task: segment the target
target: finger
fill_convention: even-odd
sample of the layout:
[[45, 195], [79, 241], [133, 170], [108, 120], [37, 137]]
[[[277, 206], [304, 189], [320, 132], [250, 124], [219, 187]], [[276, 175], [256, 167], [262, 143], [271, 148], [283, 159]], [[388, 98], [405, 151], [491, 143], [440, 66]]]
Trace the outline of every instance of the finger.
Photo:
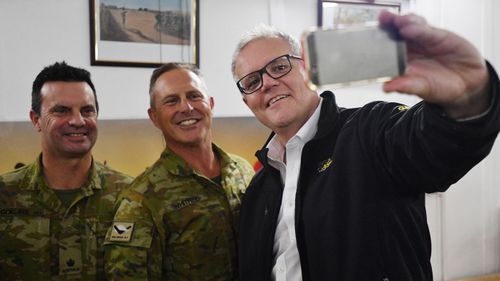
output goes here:
[[430, 89], [430, 84], [426, 77], [426, 69], [431, 65], [435, 66], [433, 62], [428, 60], [423, 61], [415, 62], [406, 66], [405, 72], [403, 75], [396, 77], [389, 81], [384, 84], [383, 89], [386, 92], [396, 92], [403, 93], [420, 96], [421, 97], [427, 95], [424, 93], [428, 93]]
[[422, 40], [421, 37], [426, 35], [429, 36], [430, 27], [427, 22], [423, 17], [413, 14], [399, 15], [393, 14], [387, 11], [382, 11], [379, 15], [379, 23], [381, 27], [387, 30], [392, 30], [396, 29], [398, 34], [405, 40], [416, 41]]
[[397, 15], [390, 12], [386, 10], [382, 10], [379, 14], [378, 20], [380, 25], [383, 26], [393, 25], [393, 23], [394, 19]]
[[422, 17], [418, 15], [411, 13], [410, 14], [400, 15], [396, 15], [394, 18], [394, 24], [398, 27], [400, 28], [411, 25], [420, 25], [425, 26], [427, 25], [427, 21]]
[[394, 25], [399, 29], [399, 34], [403, 39], [409, 43], [415, 44], [420, 47], [425, 46], [432, 48], [441, 43], [446, 42], [446, 39], [449, 34], [450, 33], [440, 28], [431, 27], [424, 18], [413, 14], [402, 16], [394, 18]]
[[426, 20], [422, 17], [415, 14], [409, 14], [401, 15], [395, 14], [386, 10], [382, 10], [379, 14], [379, 17], [378, 17], [380, 25], [383, 26], [393, 25], [397, 27], [398, 28], [402, 28], [406, 26], [413, 25], [427, 25], [427, 24]]
[[424, 98], [429, 91], [429, 85], [426, 79], [422, 77], [419, 77], [403, 75], [395, 78], [392, 80], [384, 83], [383, 88], [384, 92], [395, 92], [407, 94], [414, 95]]

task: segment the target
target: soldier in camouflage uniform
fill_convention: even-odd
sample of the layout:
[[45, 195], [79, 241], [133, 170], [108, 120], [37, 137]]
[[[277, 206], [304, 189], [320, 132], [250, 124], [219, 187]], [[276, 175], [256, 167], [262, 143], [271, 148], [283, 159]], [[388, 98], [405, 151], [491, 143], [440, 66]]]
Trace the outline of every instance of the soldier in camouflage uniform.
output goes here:
[[117, 202], [117, 210], [114, 221], [105, 238], [106, 268], [109, 280], [237, 280], [236, 243], [236, 234], [241, 198], [254, 172], [250, 164], [240, 157], [228, 154], [212, 143], [211, 126], [212, 118], [213, 98], [208, 96], [206, 87], [196, 68], [189, 65], [170, 63], [155, 70], [151, 78], [150, 87], [150, 100], [151, 106], [148, 112], [152, 121], [162, 132], [167, 146], [159, 159], [133, 182], [120, 196]]
[[63, 62], [54, 64], [43, 69], [33, 83], [31, 119], [36, 129], [40, 132], [42, 150], [35, 162], [0, 176], [0, 280], [105, 280], [104, 271], [104, 251], [102, 245], [106, 231], [111, 223], [113, 216], [113, 205], [120, 189], [131, 182], [131, 178], [93, 160], [91, 150], [97, 138], [97, 118], [98, 106], [94, 87], [86, 70], [72, 67]]

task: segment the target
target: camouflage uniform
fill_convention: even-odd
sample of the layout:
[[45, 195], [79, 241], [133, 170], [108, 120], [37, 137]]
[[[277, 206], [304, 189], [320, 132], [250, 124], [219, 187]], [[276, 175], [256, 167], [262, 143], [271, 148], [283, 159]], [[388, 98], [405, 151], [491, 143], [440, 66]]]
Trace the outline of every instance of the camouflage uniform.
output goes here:
[[250, 164], [240, 157], [227, 154], [213, 144], [213, 149], [219, 154], [221, 161], [221, 186], [188, 167], [186, 162], [167, 148], [156, 163], [137, 178], [121, 195], [117, 202], [117, 211], [112, 225], [105, 238], [106, 268], [109, 279], [116, 280], [237, 280], [236, 247], [235, 236], [241, 198], [254, 173]]
[[69, 208], [65, 208], [53, 190], [48, 187], [42, 174], [41, 155], [34, 163], [0, 176], [0, 280], [104, 280], [103, 265], [103, 251], [102, 244], [106, 231], [109, 227], [113, 217], [113, 205], [119, 190], [130, 183], [132, 179], [97, 162], [93, 162], [89, 178]]

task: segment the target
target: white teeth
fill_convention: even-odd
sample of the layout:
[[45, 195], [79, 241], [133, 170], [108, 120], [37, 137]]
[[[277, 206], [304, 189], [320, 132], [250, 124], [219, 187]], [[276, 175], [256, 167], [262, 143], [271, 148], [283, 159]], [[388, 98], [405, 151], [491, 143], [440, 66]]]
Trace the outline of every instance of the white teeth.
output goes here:
[[197, 120], [195, 119], [187, 119], [189, 120], [185, 120], [179, 123], [181, 125], [191, 125], [197, 122]]
[[280, 95], [275, 97], [269, 101], [269, 105], [271, 105], [279, 100], [288, 97], [285, 95]]
[[81, 133], [70, 133], [67, 135], [72, 136], [82, 136], [85, 134]]

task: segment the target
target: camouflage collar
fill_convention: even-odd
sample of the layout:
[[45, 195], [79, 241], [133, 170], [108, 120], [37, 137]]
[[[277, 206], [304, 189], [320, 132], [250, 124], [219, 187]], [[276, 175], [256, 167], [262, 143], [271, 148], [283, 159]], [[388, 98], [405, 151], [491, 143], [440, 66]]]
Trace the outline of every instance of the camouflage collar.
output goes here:
[[[173, 152], [167, 147], [162, 153], [160, 158], [161, 164], [168, 172], [174, 175], [181, 176], [190, 176], [196, 173], [192, 168], [188, 166], [186, 162], [180, 157]], [[212, 148], [214, 152], [218, 155], [221, 162], [221, 175], [223, 174], [225, 169], [232, 167], [236, 167], [234, 162], [227, 153], [220, 148], [216, 144], [212, 143]]]
[[[25, 176], [22, 182], [25, 188], [35, 190], [39, 190], [43, 187], [49, 188], [43, 176], [42, 155], [40, 153], [36, 160], [32, 164], [27, 167], [28, 171]], [[101, 183], [102, 183], [100, 178], [98, 175], [98, 170], [101, 169], [95, 162], [96, 161], [92, 160], [89, 176], [87, 180], [82, 187], [82, 191], [86, 194], [93, 194], [92, 189], [102, 189]]]

